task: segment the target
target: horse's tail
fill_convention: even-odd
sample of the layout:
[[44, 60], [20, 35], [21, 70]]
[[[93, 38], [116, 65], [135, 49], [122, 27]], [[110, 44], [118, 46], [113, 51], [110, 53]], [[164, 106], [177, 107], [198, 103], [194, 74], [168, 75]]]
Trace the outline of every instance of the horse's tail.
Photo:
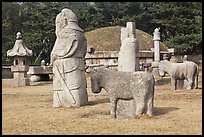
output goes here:
[[196, 67], [195, 75], [194, 79], [195, 77], [194, 82], [194, 88], [197, 89], [198, 87], [198, 78], [199, 74], [198, 65]]

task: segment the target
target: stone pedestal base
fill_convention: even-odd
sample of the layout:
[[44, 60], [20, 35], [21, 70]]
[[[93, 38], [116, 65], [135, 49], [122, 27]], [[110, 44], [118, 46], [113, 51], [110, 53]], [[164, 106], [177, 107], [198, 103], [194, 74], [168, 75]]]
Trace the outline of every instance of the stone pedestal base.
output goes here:
[[116, 115], [117, 118], [118, 116], [121, 117], [134, 118], [135, 116], [135, 112], [136, 110], [135, 105], [133, 100], [120, 100], [120, 98], [117, 102]]
[[12, 86], [15, 87], [21, 87], [30, 85], [29, 78], [24, 78], [18, 79], [20, 78], [15, 79], [15, 77], [12, 81]]

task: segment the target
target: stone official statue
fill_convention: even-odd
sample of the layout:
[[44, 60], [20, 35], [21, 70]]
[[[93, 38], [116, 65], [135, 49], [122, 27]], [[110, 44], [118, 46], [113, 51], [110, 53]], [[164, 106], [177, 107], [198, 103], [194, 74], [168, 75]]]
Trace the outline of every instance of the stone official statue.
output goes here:
[[56, 41], [51, 53], [51, 63], [53, 66], [53, 92], [54, 90], [53, 97], [53, 107], [79, 107], [88, 103], [88, 98], [86, 89], [87, 85], [85, 75], [85, 56], [87, 48], [87, 42], [82, 29], [78, 25], [78, 19], [76, 15], [72, 11], [68, 9], [63, 9], [56, 17], [56, 30], [55, 32], [57, 37]]

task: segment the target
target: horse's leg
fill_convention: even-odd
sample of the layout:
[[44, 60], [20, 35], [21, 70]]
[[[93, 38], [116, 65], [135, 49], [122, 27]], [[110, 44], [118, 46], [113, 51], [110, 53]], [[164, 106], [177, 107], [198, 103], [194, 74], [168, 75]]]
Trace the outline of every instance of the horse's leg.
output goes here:
[[184, 79], [184, 89], [188, 88], [187, 87], [188, 82], [187, 79]]
[[117, 99], [114, 97], [110, 97], [110, 118], [116, 118], [116, 105], [117, 101], [116, 103]]
[[144, 111], [145, 107], [145, 97], [143, 96], [139, 96], [141, 97], [137, 97], [136, 102], [137, 106], [136, 104], [136, 112], [135, 116], [138, 117], [140, 117]]
[[147, 104], [147, 115], [149, 115], [151, 117], [153, 114], [153, 110], [154, 96], [154, 88], [153, 86], [150, 90], [150, 92]]
[[151, 118], [153, 114], [153, 97], [152, 97], [148, 100], [147, 107], [147, 116], [148, 114]]
[[197, 89], [198, 89], [198, 72], [196, 72], [194, 79], [194, 88]]
[[187, 89], [188, 90], [192, 89], [193, 82], [193, 78], [189, 78], [188, 81], [186, 90]]
[[171, 77], [171, 90], [176, 90], [176, 85], [177, 83], [175, 78], [173, 77]]

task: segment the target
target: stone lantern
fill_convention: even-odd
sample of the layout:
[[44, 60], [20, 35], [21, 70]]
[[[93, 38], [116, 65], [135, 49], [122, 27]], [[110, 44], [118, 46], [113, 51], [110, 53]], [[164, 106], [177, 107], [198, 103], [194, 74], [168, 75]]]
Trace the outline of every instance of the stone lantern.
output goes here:
[[23, 44], [22, 35], [19, 31], [17, 34], [16, 41], [13, 48], [12, 49], [7, 51], [7, 56], [9, 56], [13, 58], [13, 67], [12, 65], [11, 70], [13, 73], [13, 84], [12, 82], [13, 87], [18, 87], [25, 86], [29, 85], [29, 78], [27, 76], [27, 71], [29, 70], [29, 66], [26, 63], [26, 56], [32, 56], [32, 50], [29, 49]]

